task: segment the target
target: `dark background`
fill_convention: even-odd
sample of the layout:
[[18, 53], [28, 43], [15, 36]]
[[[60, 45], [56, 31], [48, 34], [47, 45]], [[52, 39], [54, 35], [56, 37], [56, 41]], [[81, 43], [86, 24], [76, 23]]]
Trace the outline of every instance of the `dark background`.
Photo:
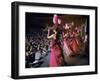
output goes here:
[[[25, 17], [26, 15], [25, 19], [26, 17], [26, 34], [29, 34], [35, 31], [41, 31], [41, 29], [44, 29], [47, 25], [48, 24], [51, 26], [53, 26], [53, 15], [55, 14], [41, 13], [32, 13], [26, 12], [25, 15], [26, 13]], [[73, 15], [69, 14], [71, 15], [65, 14], [57, 14], [61, 20], [61, 24], [70, 23], [73, 21], [75, 22], [75, 25], [82, 25], [80, 24], [85, 23], [86, 18], [88, 23], [89, 21], [89, 16], [77, 15]], [[89, 31], [89, 24], [87, 24], [87, 35]]]

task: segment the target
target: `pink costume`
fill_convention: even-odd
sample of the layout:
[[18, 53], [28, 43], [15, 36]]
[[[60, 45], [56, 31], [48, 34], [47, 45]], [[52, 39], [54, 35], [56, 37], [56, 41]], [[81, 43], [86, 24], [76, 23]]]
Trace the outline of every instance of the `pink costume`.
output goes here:
[[[52, 39], [51, 44], [51, 49], [50, 62], [49, 66], [51, 67], [55, 67], [60, 66], [62, 65], [63, 61], [62, 53], [61, 44], [59, 40], [59, 33], [57, 33], [56, 38], [57, 39]], [[58, 29], [58, 24], [60, 24], [59, 21], [59, 19], [57, 15], [54, 15], [53, 20], [54, 25], [56, 29]], [[58, 32], [59, 31], [57, 31], [57, 32]]]
[[80, 46], [80, 40], [78, 36], [76, 35], [80, 32], [78, 32], [74, 30], [73, 32], [72, 30], [71, 37], [72, 39], [70, 43], [70, 48], [72, 49], [73, 53], [73, 55], [79, 52]]
[[69, 37], [67, 35], [64, 39], [64, 43], [63, 50], [66, 55], [69, 56], [72, 54], [72, 51], [69, 46], [70, 40], [69, 42]]
[[63, 61], [62, 55], [62, 51], [60, 46], [60, 42], [59, 42], [56, 40], [52, 39], [51, 44], [51, 50], [50, 61], [50, 65], [48, 66], [53, 67], [61, 66], [62, 64], [62, 59]]

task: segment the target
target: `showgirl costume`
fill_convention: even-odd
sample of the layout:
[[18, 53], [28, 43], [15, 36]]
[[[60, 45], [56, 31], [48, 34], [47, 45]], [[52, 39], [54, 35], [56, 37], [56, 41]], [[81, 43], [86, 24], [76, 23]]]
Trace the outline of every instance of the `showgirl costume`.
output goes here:
[[66, 30], [63, 34], [67, 34], [65, 38], [64, 36], [64, 40], [63, 44], [64, 44], [63, 48], [64, 54], [67, 54], [65, 55], [70, 56], [72, 53], [72, 49], [71, 51], [69, 44], [70, 46], [69, 34]]
[[51, 49], [50, 62], [50, 67], [52, 67], [61, 66], [63, 62], [62, 63], [63, 59], [62, 54], [61, 44], [58, 38], [58, 36], [56, 39], [52, 39], [51, 44]]
[[78, 35], [79, 34], [78, 29], [77, 30], [73, 30], [70, 34], [71, 38], [70, 47], [73, 52], [73, 55], [78, 54], [78, 53], [80, 49], [80, 43], [81, 45], [80, 39]]
[[60, 32], [58, 26], [58, 24], [62, 23], [61, 22], [57, 15], [54, 15], [53, 20], [54, 25], [55, 29], [58, 29], [56, 30], [57, 34], [55, 36], [55, 40], [53, 37], [51, 40], [51, 45], [50, 43], [51, 49], [50, 62], [49, 66], [52, 67], [62, 66], [63, 62], [62, 50], [61, 46], [60, 37]]

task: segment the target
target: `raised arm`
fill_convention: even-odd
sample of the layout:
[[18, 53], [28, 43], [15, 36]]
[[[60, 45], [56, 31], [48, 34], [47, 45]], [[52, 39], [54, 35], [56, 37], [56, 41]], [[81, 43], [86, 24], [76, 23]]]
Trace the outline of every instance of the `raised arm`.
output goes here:
[[50, 35], [50, 29], [48, 29], [47, 39], [48, 38], [49, 39], [53, 38], [54, 35], [52, 35], [54, 34]]

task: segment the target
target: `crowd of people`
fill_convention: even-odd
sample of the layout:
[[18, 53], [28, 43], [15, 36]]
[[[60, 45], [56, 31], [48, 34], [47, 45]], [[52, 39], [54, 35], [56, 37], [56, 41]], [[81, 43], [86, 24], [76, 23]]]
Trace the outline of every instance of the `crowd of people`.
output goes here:
[[26, 37], [25, 47], [26, 51], [25, 49], [26, 53], [25, 51], [26, 55], [26, 67], [29, 67], [29, 63], [37, 63], [41, 57], [44, 57], [46, 55], [50, 48], [49, 45], [49, 41], [47, 39], [46, 34], [42, 32], [37, 32], [39, 33], [35, 32], [32, 34], [27, 34]]

